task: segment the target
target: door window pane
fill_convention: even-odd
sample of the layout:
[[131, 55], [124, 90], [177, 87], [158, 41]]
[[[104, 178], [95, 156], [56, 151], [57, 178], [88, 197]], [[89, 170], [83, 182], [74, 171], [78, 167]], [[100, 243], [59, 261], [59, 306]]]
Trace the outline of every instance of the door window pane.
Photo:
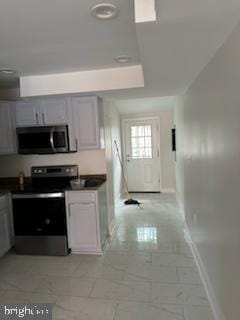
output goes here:
[[152, 129], [151, 125], [145, 125], [141, 126], [131, 126], [131, 149], [132, 159], [148, 159], [152, 158]]

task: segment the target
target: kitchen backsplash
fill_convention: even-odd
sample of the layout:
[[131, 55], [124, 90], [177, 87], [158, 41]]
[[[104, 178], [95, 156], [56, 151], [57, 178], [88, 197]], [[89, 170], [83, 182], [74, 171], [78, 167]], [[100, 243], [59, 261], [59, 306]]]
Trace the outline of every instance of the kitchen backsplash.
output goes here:
[[19, 172], [23, 171], [26, 177], [31, 175], [31, 170], [30, 172], [32, 166], [50, 165], [79, 164], [79, 174], [106, 174], [106, 169], [105, 150], [91, 150], [87, 151], [82, 151], [75, 153], [64, 154], [44, 155], [12, 155], [0, 156], [0, 177], [14, 177], [18, 176]]

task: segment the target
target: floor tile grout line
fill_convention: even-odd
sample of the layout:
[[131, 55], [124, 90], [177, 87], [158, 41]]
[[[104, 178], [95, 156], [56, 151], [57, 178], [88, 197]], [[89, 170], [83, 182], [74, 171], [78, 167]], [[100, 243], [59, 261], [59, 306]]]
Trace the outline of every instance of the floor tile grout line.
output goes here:
[[151, 303], [151, 299], [152, 293], [151, 295], [152, 291], [152, 281], [150, 281], [149, 292], [149, 303]]
[[116, 304], [114, 308], [113, 320], [117, 319], [116, 318], [117, 311], [119, 304], [119, 302], [116, 302]]
[[88, 298], [91, 298], [92, 293], [95, 287], [97, 280], [98, 279], [96, 279], [93, 284], [88, 296]]
[[178, 267], [176, 267], [177, 278], [180, 284], [180, 279]]
[[183, 317], [184, 320], [186, 320], [184, 309], [184, 305], [181, 305]]
[[[72, 295], [67, 295], [51, 294], [47, 294], [45, 295], [51, 296], [57, 299], [61, 299], [64, 297], [72, 298], [76, 298], [90, 300], [102, 301], [106, 301], [114, 303], [115, 302], [119, 304], [120, 303], [126, 303], [131, 302], [129, 303], [143, 304], [147, 305], [150, 304], [158, 306], [165, 306], [163, 305], [170, 306], [176, 306], [189, 307], [187, 306], [204, 308], [209, 307], [209, 305], [197, 304], [188, 304], [163, 302], [159, 303], [154, 302], [150, 301], [141, 300], [123, 299], [116, 298], [112, 299], [97, 297], [76, 296]], [[40, 293], [35, 292], [17, 291], [13, 291], [16, 293], [22, 293], [26, 294], [33, 293], [39, 294]], [[5, 293], [12, 292], [14, 292], [9, 290], [5, 290]], [[40, 294], [45, 294], [46, 293], [42, 293]]]
[[[173, 266], [169, 267], [174, 270], [177, 270], [177, 281], [171, 282], [172, 281], [168, 281], [153, 279], [130, 279], [132, 280], [126, 279], [127, 274], [121, 275], [126, 278], [109, 278], [100, 276], [99, 277], [83, 276], [78, 276], [74, 275], [68, 276], [64, 276], [45, 274], [31, 274], [31, 276], [37, 276], [37, 277], [46, 279], [49, 278], [59, 278], [70, 279], [87, 280], [91, 280], [95, 283], [97, 280], [114, 281], [132, 282], [133, 283], [137, 282], [138, 283], [145, 283], [150, 281], [154, 281], [154, 283], [158, 283], [165, 284], [174, 285], [178, 284], [194, 286], [202, 286], [202, 283], [194, 283], [181, 281], [179, 277], [178, 268], [180, 267], [171, 267]], [[16, 275], [22, 277], [20, 276], [25, 276], [25, 274], [13, 273], [8, 273], [8, 275]], [[192, 269], [187, 267], [188, 268], [182, 267], [185, 269]], [[126, 269], [122, 271], [125, 273]], [[167, 267], [163, 267], [167, 269], [169, 268]]]

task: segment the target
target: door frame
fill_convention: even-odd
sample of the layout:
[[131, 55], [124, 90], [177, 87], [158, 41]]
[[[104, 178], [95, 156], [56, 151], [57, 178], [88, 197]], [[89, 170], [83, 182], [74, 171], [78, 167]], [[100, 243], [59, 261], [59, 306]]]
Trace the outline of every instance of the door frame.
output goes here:
[[160, 116], [148, 116], [144, 117], [142, 116], [140, 117], [132, 117], [124, 118], [121, 120], [122, 140], [122, 152], [124, 172], [127, 182], [128, 182], [127, 172], [126, 161], [126, 133], [125, 135], [126, 129], [126, 125], [128, 122], [137, 121], [153, 120], [157, 120], [157, 133], [158, 131], [157, 138], [157, 147], [159, 151], [159, 158], [158, 156], [159, 162], [159, 177], [160, 181], [159, 186], [159, 192], [162, 192], [162, 165], [161, 146], [161, 138], [160, 131], [161, 133], [160, 126]]

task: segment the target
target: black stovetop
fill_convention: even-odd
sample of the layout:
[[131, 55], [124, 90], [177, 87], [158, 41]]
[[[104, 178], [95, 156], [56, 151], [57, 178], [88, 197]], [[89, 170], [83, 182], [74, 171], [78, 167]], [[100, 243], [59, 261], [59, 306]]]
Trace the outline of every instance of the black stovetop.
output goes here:
[[60, 186], [47, 186], [41, 187], [39, 186], [37, 187], [33, 185], [22, 185], [24, 186], [20, 186], [16, 189], [11, 192], [14, 194], [36, 193], [48, 193], [63, 192], [67, 189], [68, 189], [70, 185]]
[[19, 186], [16, 190], [13, 191], [13, 194], [17, 194], [22, 193], [20, 194], [29, 193], [47, 193], [62, 192], [69, 188], [70, 186], [70, 182], [73, 178], [35, 178], [37, 179], [32, 179], [31, 183], [24, 184], [23, 186]]

